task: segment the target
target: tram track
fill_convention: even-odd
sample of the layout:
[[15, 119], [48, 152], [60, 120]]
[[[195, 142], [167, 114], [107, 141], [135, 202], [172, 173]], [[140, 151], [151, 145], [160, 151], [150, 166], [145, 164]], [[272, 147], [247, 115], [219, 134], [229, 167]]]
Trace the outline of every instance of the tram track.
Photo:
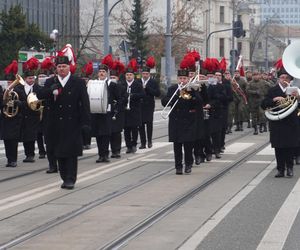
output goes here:
[[190, 200], [196, 195], [231, 171], [231, 170], [240, 166], [250, 158], [269, 144], [269, 142], [266, 142], [259, 147], [242, 156], [233, 163], [226, 167], [216, 174], [200, 184], [191, 189], [168, 204], [155, 212], [153, 214], [139, 222], [134, 226], [127, 231], [121, 234], [113, 240], [101, 246], [98, 250], [104, 250], [119, 249], [127, 245], [130, 241], [134, 239], [151, 227], [163, 219], [169, 214], [176, 210], [181, 206]]
[[[79, 208], [48, 222], [43, 224], [36, 228], [17, 237], [12, 240], [0, 245], [0, 249], [6, 249], [15, 246], [36, 236], [56, 226], [65, 222], [111, 200], [127, 193], [139, 187], [159, 178], [175, 169], [172, 167], [147, 176], [135, 183], [132, 183], [120, 189], [107, 194]], [[187, 201], [206, 187], [220, 178], [243, 161], [268, 144], [266, 143], [250, 155], [250, 154], [238, 160], [238, 163], [232, 164], [223, 171], [189, 192], [189, 194], [184, 195], [155, 213], [143, 221], [136, 227], [135, 227], [117, 239], [100, 248], [101, 249], [113, 249], [109, 246], [123, 242], [122, 245], [135, 235], [135, 237], [152, 225]], [[85, 188], [107, 181], [145, 166], [150, 163], [145, 163], [134, 168], [122, 172], [88, 186]], [[226, 141], [226, 145], [245, 137], [252, 132], [246, 132], [230, 139]], [[28, 209], [33, 209], [63, 197], [61, 196], [34, 207]], [[155, 138], [156, 140], [168, 136], [164, 135]], [[95, 157], [91, 155], [84, 159]], [[16, 216], [15, 214], [10, 217]]]

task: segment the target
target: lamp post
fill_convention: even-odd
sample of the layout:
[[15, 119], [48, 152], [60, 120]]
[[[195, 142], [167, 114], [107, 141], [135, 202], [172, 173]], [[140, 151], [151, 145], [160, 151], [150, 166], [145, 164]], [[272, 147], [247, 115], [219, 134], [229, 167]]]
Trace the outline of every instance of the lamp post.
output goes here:
[[167, 9], [166, 16], [167, 14], [166, 23], [166, 27], [165, 40], [166, 38], [165, 47], [165, 65], [166, 83], [168, 87], [171, 83], [171, 56], [172, 58], [171, 51], [171, 46], [172, 48], [171, 40], [172, 36], [171, 31], [171, 0], [167, 0]]
[[56, 47], [58, 39], [59, 33], [60, 32], [56, 29], [53, 29], [51, 33], [50, 34], [50, 38], [53, 42], [53, 56], [57, 55], [56, 54]]

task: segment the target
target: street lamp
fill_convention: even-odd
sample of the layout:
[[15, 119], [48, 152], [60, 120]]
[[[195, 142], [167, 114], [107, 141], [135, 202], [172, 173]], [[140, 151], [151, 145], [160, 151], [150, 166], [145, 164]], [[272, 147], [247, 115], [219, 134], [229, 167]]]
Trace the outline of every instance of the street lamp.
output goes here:
[[51, 33], [50, 34], [50, 38], [53, 42], [53, 51], [55, 57], [56, 51], [56, 47], [58, 39], [59, 33], [60, 32], [56, 29], [53, 29]]

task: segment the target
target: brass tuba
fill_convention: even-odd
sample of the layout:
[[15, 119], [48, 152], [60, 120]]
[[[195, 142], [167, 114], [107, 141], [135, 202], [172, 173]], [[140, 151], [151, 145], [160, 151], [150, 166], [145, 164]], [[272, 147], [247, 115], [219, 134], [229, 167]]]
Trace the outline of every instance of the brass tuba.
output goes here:
[[16, 80], [13, 81], [7, 88], [4, 93], [3, 98], [3, 104], [5, 105], [3, 109], [3, 113], [8, 117], [13, 117], [17, 115], [19, 111], [19, 107], [15, 104], [15, 101], [19, 100], [19, 94], [18, 96], [17, 92], [13, 91], [13, 88], [19, 84], [25, 85], [25, 82], [21, 76], [17, 74], [16, 76]]
[[[278, 103], [275, 107], [267, 109], [265, 112], [266, 117], [270, 120], [275, 121], [281, 120], [285, 118], [291, 114], [297, 109], [298, 105], [298, 101], [296, 97], [294, 96], [290, 96], [288, 92], [289, 88], [292, 89], [296, 87], [288, 87], [286, 92], [288, 96], [282, 101]], [[282, 62], [285, 69], [289, 74], [295, 78], [294, 81], [298, 80], [300, 77], [300, 57], [298, 52], [300, 47], [300, 42], [293, 42], [286, 48], [283, 54], [282, 58]]]
[[42, 101], [43, 100], [39, 100], [36, 95], [37, 94], [33, 92], [29, 94], [27, 98], [27, 103], [30, 109], [34, 111], [42, 111], [44, 107], [43, 108]]

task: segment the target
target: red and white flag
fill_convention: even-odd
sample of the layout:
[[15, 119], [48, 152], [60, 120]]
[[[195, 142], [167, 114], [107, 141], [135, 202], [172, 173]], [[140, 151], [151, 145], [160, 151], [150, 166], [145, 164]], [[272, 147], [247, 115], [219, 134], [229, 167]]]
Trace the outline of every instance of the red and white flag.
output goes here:
[[239, 58], [237, 65], [236, 70], [239, 70], [241, 76], [244, 77], [245, 75], [245, 73], [244, 68], [242, 55], [240, 55]]

